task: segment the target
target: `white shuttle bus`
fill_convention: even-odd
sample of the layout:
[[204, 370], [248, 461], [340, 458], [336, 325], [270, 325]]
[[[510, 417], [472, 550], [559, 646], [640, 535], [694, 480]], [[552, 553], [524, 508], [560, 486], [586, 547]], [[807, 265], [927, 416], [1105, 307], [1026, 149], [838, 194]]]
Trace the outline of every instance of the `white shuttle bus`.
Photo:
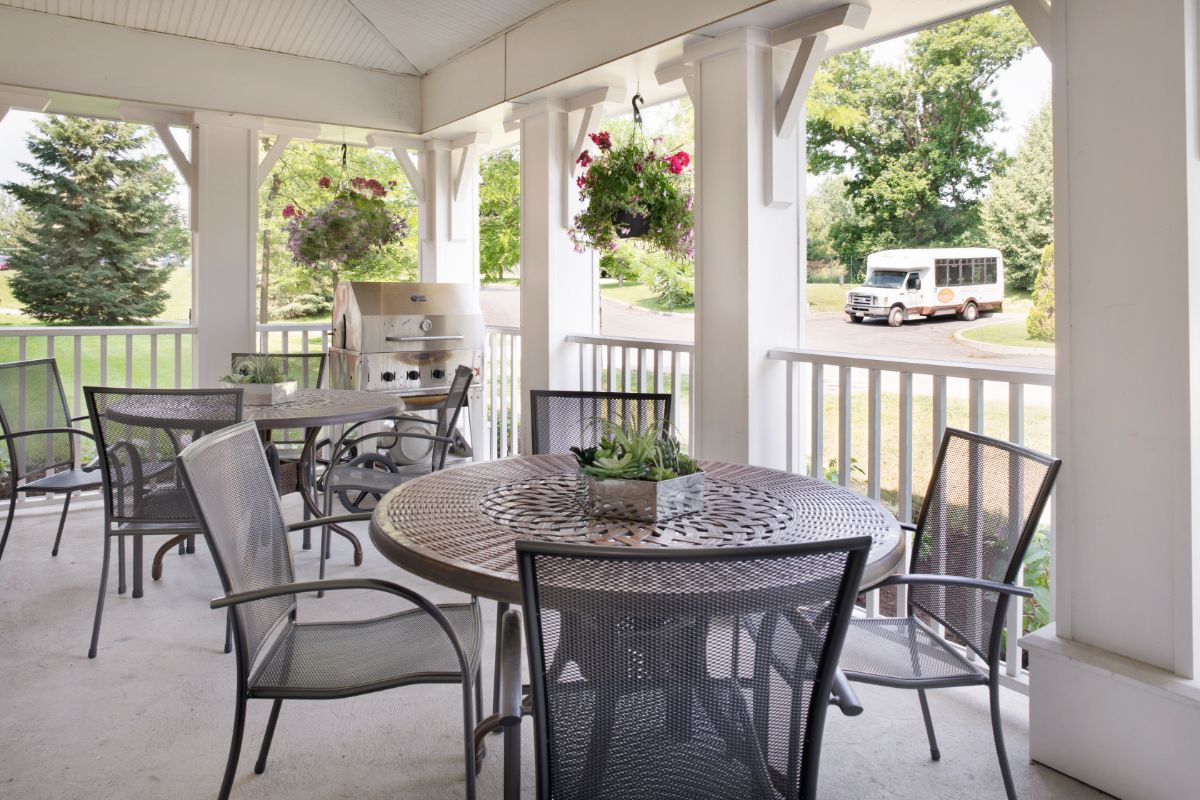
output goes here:
[[861, 286], [846, 293], [845, 313], [857, 324], [867, 318], [886, 318], [890, 326], [898, 327], [912, 315], [930, 317], [940, 313], [955, 313], [961, 320], [974, 321], [981, 312], [1001, 311], [1004, 293], [1004, 266], [1000, 251], [988, 248], [932, 248], [885, 250], [868, 255], [866, 279]]

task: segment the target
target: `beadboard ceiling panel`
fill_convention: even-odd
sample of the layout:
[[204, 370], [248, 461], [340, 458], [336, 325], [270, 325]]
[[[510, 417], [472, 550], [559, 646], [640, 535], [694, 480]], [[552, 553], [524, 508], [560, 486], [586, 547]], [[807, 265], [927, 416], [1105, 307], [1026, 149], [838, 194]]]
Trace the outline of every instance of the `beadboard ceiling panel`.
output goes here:
[[[0, 0], [0, 5], [177, 36], [181, 36], [401, 74], [419, 74], [415, 66], [348, 0]], [[429, 17], [440, 4], [437, 0], [410, 2], [383, 3], [401, 9], [412, 4]], [[403, 19], [402, 10], [393, 14]], [[426, 30], [424, 36], [437, 34]], [[518, 0], [527, 5], [531, 0]]]

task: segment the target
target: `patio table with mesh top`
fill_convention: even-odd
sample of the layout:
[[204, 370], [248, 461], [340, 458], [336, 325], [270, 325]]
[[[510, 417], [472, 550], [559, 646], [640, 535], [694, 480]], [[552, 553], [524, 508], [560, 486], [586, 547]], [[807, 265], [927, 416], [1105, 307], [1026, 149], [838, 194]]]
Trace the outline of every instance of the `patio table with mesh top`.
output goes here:
[[702, 461], [705, 479], [703, 510], [656, 524], [588, 517], [575, 500], [576, 467], [573, 455], [546, 455], [520, 457], [471, 465], [427, 475], [394, 488], [378, 504], [370, 524], [371, 539], [385, 556], [412, 573], [458, 590], [512, 604], [521, 600], [514, 543], [519, 539], [643, 547], [715, 547], [778, 544], [870, 535], [873, 542], [862, 588], [868, 588], [896, 570], [903, 556], [901, 528], [892, 514], [880, 504], [825, 481], [772, 469]]
[[[309, 470], [319, 432], [326, 426], [350, 424], [380, 419], [401, 413], [405, 408], [404, 399], [381, 393], [331, 389], [300, 389], [292, 401], [268, 406], [243, 405], [242, 416], [244, 420], [253, 420], [264, 437], [264, 443], [270, 445], [270, 431], [281, 429], [304, 429], [304, 442], [297, 470], [298, 489], [305, 505], [316, 517], [324, 514], [308, 482]], [[168, 395], [170, 402], [157, 395], [152, 405], [144, 405], [141, 396], [133, 395], [108, 408], [106, 413], [111, 419], [132, 424], [171, 429], [193, 428], [204, 430], [212, 427], [211, 421], [203, 418], [204, 411], [193, 403], [193, 395]], [[339, 526], [331, 526], [331, 530], [345, 537], [354, 547], [354, 564], [362, 564], [361, 544], [353, 533]], [[156, 578], [161, 574], [163, 554], [177, 543], [176, 538], [160, 548], [154, 560], [152, 575]], [[137, 551], [140, 541], [135, 538], [135, 560], [141, 555]]]

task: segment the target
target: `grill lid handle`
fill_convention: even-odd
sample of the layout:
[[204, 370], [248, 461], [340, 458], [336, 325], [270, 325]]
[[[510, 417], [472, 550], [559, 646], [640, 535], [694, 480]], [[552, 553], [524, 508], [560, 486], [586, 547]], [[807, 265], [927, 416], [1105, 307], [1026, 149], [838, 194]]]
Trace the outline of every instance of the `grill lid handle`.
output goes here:
[[464, 335], [420, 335], [416, 336], [386, 336], [385, 340], [391, 342], [408, 342], [431, 341], [437, 341], [460, 340], [464, 339]]

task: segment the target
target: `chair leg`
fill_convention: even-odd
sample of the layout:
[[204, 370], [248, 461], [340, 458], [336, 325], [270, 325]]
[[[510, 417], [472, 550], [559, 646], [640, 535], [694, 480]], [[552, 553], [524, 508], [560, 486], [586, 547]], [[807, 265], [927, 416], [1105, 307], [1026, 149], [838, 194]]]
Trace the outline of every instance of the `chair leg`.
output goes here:
[[126, 578], [125, 551], [125, 538], [123, 535], [118, 537], [118, 594], [123, 594], [127, 591]]
[[275, 699], [273, 703], [263, 741], [261, 746], [259, 755], [254, 768], [255, 773], [261, 775], [265, 770], [266, 763], [276, 726], [283, 699]]
[[[185, 555], [186, 551], [186, 544], [184, 539], [180, 538], [178, 541], [178, 555]], [[158, 576], [153, 579], [157, 580]]]
[[17, 493], [14, 487], [15, 482], [10, 472], [10, 494], [7, 518], [2, 536], [0, 536], [0, 558], [2, 558], [13, 520], [15, 512], [15, 507], [17, 500]]
[[195, 535], [187, 536], [186, 543], [186, 553], [191, 554], [195, 554]]
[[519, 721], [512, 725], [504, 726], [504, 751], [503, 796], [504, 800], [519, 800], [521, 783], [521, 725]]
[[923, 689], [917, 689], [930, 748], [931, 759], [935, 761], [940, 761], [940, 751], [938, 746], [931, 716], [925, 690]]
[[466, 800], [476, 800], [476, 779], [477, 769], [480, 765], [476, 763], [475, 736], [474, 738], [476, 716], [473, 707], [473, 697], [474, 693], [472, 676], [464, 672], [462, 681], [463, 691], [463, 713], [465, 760]]
[[56, 536], [52, 550], [52, 556], [57, 556], [63, 532], [72, 494], [69, 491], [65, 496], [59, 524]]
[[497, 615], [493, 670], [493, 679], [492, 714], [499, 713], [499, 701], [501, 676], [500, 672], [501, 652], [501, 633], [504, 617], [510, 606], [507, 602], [497, 602]]
[[143, 537], [139, 535], [132, 537], [132, 582], [133, 588], [131, 596], [136, 599], [143, 597], [144, 593], [143, 586]]
[[239, 688], [230, 749], [226, 768], [217, 800], [228, 800], [236, 773], [242, 743], [246, 712], [246, 693]]
[[106, 532], [104, 538], [102, 569], [93, 629], [88, 656], [90, 658], [95, 658], [97, 653], [98, 640], [105, 597], [111, 548], [112, 537]]
[[482, 689], [482, 666], [475, 672], [474, 689], [475, 695], [474, 704], [476, 719], [476, 725], [482, 722], [482, 710], [483, 706]]
[[226, 617], [224, 653], [228, 654], [232, 652], [232, 616], [234, 612], [233, 608], [229, 608], [227, 612]]
[[[1003, 734], [1000, 711], [999, 682], [994, 677], [989, 683], [991, 718], [994, 738], [999, 762], [1008, 800], [1016, 800], [1016, 792], [1012, 777]], [[995, 664], [992, 669], [996, 669]]]

